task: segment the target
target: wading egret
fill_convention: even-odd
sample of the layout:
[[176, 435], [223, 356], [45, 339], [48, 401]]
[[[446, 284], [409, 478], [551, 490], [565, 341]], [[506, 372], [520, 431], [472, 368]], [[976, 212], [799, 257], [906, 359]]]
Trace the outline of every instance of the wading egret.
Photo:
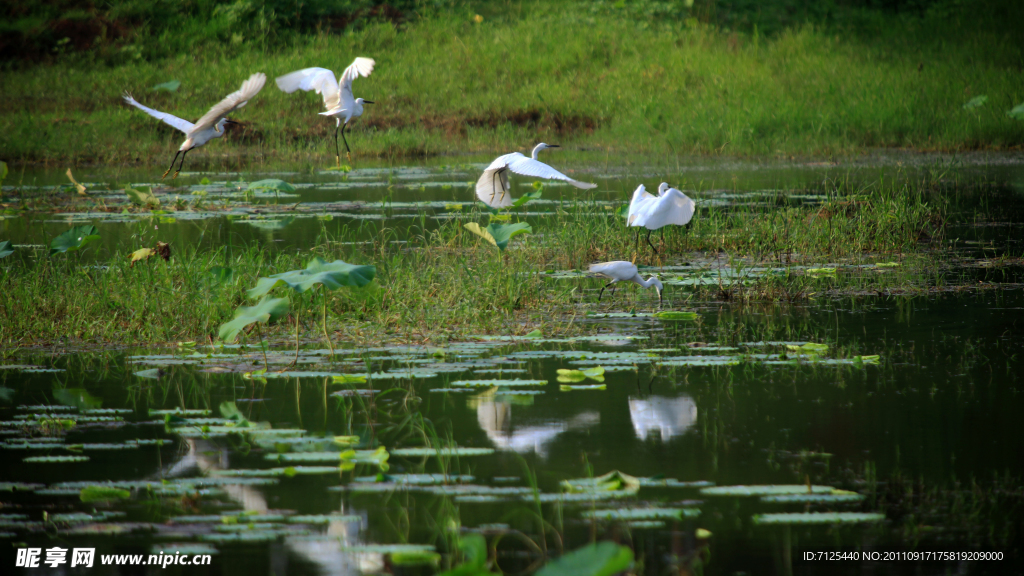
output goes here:
[[143, 106], [126, 92], [123, 97], [126, 102], [186, 134], [186, 139], [181, 145], [170, 166], [160, 179], [165, 177], [173, 168], [176, 160], [181, 154], [181, 161], [172, 178], [176, 178], [182, 169], [185, 156], [189, 150], [202, 146], [214, 138], [221, 138], [224, 134], [224, 126], [231, 121], [225, 117], [235, 110], [243, 106], [262, 89], [266, 80], [265, 74], [257, 73], [250, 76], [241, 86], [239, 90], [229, 95], [213, 107], [194, 124], [178, 117]]
[[479, 199], [492, 208], [501, 208], [511, 206], [513, 201], [509, 192], [508, 175], [509, 171], [522, 175], [546, 179], [553, 179], [565, 181], [578, 188], [587, 189], [596, 187], [596, 184], [577, 181], [561, 173], [547, 165], [537, 160], [538, 152], [546, 148], [558, 148], [558, 145], [549, 145], [545, 143], [539, 143], [534, 148], [529, 159], [518, 151], [498, 157], [486, 168], [476, 184], [476, 193]]
[[611, 279], [611, 282], [604, 286], [599, 293], [599, 302], [603, 294], [603, 290], [620, 281], [627, 281], [635, 283], [644, 288], [649, 288], [653, 285], [657, 290], [659, 298], [659, 304], [662, 300], [663, 284], [658, 278], [652, 275], [647, 280], [643, 280], [638, 272], [637, 266], [630, 262], [626, 261], [613, 261], [601, 263], [593, 264], [589, 266], [589, 272], [599, 277]]
[[[639, 185], [633, 195], [627, 216], [627, 227], [643, 227], [648, 229], [646, 240], [657, 255], [657, 250], [650, 241], [650, 232], [671, 224], [683, 226], [689, 223], [695, 212], [695, 202], [677, 189], [669, 187], [668, 183], [662, 182], [658, 189], [658, 196], [654, 196], [647, 192], [643, 184]], [[638, 243], [639, 229], [636, 236]]]
[[292, 93], [297, 90], [312, 91], [322, 95], [327, 112], [320, 112], [321, 115], [334, 117], [336, 121], [335, 139], [337, 163], [340, 167], [340, 150], [337, 145], [339, 126], [342, 138], [346, 146], [347, 158], [351, 161], [350, 149], [345, 136], [345, 129], [351, 119], [363, 115], [363, 104], [371, 104], [375, 102], [353, 97], [352, 84], [357, 77], [368, 77], [374, 69], [375, 61], [369, 58], [358, 57], [342, 72], [340, 84], [331, 70], [317, 67], [306, 68], [277, 78], [276, 83], [279, 88], [286, 93]]

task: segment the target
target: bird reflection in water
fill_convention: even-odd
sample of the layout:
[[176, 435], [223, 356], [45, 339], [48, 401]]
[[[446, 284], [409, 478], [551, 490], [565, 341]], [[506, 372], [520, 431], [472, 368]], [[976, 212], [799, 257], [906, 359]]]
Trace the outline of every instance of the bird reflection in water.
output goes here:
[[629, 398], [629, 406], [632, 422], [638, 438], [643, 440], [653, 433], [658, 432], [663, 443], [674, 437], [684, 434], [697, 421], [697, 408], [692, 398], [685, 396], [674, 398], [655, 396], [651, 396], [645, 399], [637, 398]]
[[469, 398], [469, 407], [476, 408], [478, 422], [488, 437], [498, 449], [515, 451], [521, 453], [535, 452], [539, 457], [546, 458], [549, 443], [560, 434], [567, 431], [587, 428], [600, 422], [600, 413], [592, 411], [583, 412], [563, 422], [553, 422], [513, 429], [512, 422], [512, 402], [508, 400], [499, 400], [500, 397], [491, 396]]

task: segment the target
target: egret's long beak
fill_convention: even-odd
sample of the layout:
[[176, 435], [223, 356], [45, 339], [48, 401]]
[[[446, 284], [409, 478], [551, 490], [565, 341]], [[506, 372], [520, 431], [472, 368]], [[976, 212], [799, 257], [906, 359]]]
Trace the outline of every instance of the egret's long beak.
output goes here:
[[374, 101], [370, 101], [364, 100], [363, 103], [366, 104], [372, 104], [376, 103]]
[[560, 145], [548, 145], [549, 148], [555, 148], [560, 147]]

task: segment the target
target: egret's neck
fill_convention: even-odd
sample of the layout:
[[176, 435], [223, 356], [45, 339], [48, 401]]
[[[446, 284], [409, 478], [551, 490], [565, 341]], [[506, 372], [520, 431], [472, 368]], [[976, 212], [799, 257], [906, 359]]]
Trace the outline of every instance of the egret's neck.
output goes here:
[[547, 146], [543, 143], [541, 143], [534, 147], [532, 151], [532, 159], [537, 160], [539, 151], [545, 149]]
[[644, 288], [648, 288], [652, 286], [656, 286], [659, 291], [663, 289], [663, 285], [659, 279], [655, 276], [651, 276], [646, 280], [641, 279], [638, 273], [635, 281]]

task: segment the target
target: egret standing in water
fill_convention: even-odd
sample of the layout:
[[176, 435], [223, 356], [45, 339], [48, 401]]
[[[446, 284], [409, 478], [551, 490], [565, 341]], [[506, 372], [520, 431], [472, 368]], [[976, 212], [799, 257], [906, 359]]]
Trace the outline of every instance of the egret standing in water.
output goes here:
[[[646, 240], [657, 255], [657, 250], [650, 241], [650, 232], [671, 224], [684, 226], [690, 222], [695, 212], [695, 202], [677, 189], [669, 187], [668, 183], [662, 182], [658, 189], [658, 196], [650, 195], [642, 183], [634, 192], [627, 216], [627, 227], [643, 227], [648, 229]], [[638, 243], [639, 229], [636, 236]]]
[[630, 262], [626, 261], [613, 261], [601, 263], [593, 264], [589, 266], [589, 271], [599, 277], [611, 279], [611, 282], [604, 286], [599, 293], [599, 302], [603, 294], [603, 290], [620, 281], [626, 281], [635, 283], [644, 288], [649, 288], [653, 285], [657, 290], [660, 304], [662, 301], [663, 284], [658, 278], [652, 275], [647, 280], [643, 280], [639, 274], [637, 266]]
[[123, 97], [126, 102], [186, 134], [187, 138], [181, 145], [170, 166], [161, 177], [162, 180], [173, 168], [176, 160], [181, 154], [181, 162], [171, 179], [175, 179], [182, 169], [185, 156], [191, 149], [202, 146], [214, 138], [221, 138], [224, 134], [224, 128], [226, 124], [233, 121], [226, 119], [227, 115], [244, 105], [261, 90], [267, 78], [264, 73], [257, 73], [252, 75], [244, 82], [239, 90], [229, 95], [211, 109], [194, 124], [175, 116], [146, 107], [137, 102], [130, 94], [125, 93]]
[[585, 189], [595, 188], [596, 184], [577, 181], [538, 161], [537, 158], [539, 151], [548, 148], [558, 148], [558, 145], [549, 145], [545, 143], [539, 143], [534, 148], [529, 159], [518, 151], [498, 157], [486, 168], [476, 184], [476, 193], [479, 199], [492, 208], [502, 208], [510, 206], [514, 203], [509, 192], [508, 175], [509, 171], [522, 175], [548, 179], [562, 180], [578, 188]]
[[337, 163], [340, 167], [340, 150], [338, 146], [338, 132], [340, 127], [342, 139], [346, 146], [347, 158], [351, 162], [351, 152], [345, 136], [345, 129], [352, 118], [361, 116], [363, 112], [363, 105], [375, 102], [353, 97], [352, 84], [357, 77], [368, 77], [374, 69], [375, 60], [359, 56], [344, 71], [339, 82], [332, 71], [324, 68], [314, 67], [303, 69], [277, 78], [276, 83], [281, 90], [289, 94], [299, 89], [306, 91], [312, 90], [323, 96], [326, 112], [320, 112], [321, 115], [334, 117], [336, 121], [335, 139]]

